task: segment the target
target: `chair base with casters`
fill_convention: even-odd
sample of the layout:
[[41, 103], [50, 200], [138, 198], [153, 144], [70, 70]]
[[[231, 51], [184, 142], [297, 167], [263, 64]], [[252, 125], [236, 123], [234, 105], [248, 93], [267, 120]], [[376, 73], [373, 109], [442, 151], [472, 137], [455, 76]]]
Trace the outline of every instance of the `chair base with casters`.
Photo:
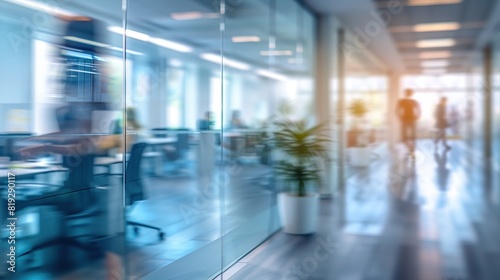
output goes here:
[[[145, 190], [143, 184], [143, 179], [141, 175], [141, 161], [147, 144], [143, 143], [136, 143], [131, 148], [129, 160], [126, 167], [125, 174], [125, 194], [127, 209], [128, 212], [140, 201], [146, 200]], [[154, 226], [142, 223], [131, 221], [126, 218], [126, 224], [134, 226], [134, 231], [137, 235], [139, 231], [139, 227], [143, 227], [151, 229], [158, 231], [158, 236], [160, 240], [165, 240], [165, 234], [161, 228]]]
[[157, 232], [158, 230], [158, 236], [161, 241], [163, 241], [165, 238], [165, 234], [160, 227], [156, 227], [151, 225], [149, 225], [142, 223], [131, 221], [126, 221], [126, 224], [129, 225], [133, 226], [135, 235], [136, 234], [139, 234], [139, 227], [142, 227], [156, 230]]

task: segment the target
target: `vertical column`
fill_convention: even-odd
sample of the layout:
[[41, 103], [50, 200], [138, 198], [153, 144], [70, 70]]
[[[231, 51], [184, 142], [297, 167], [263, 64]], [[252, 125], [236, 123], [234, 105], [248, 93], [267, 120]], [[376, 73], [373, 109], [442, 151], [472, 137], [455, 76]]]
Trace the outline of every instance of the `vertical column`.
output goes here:
[[[338, 163], [339, 165], [337, 177], [338, 190], [342, 197], [342, 203], [344, 203], [345, 185], [345, 172], [344, 168], [345, 158], [345, 97], [345, 58], [348, 54], [344, 52], [345, 36], [345, 32], [342, 28], [337, 31], [338, 40], [336, 47], [338, 55], [337, 72], [337, 82], [338, 86], [337, 93], [337, 122], [336, 129], [338, 144], [337, 146], [338, 150]], [[341, 209], [344, 209], [343, 205]]]
[[[316, 119], [317, 123], [327, 123], [329, 128], [332, 132], [332, 138], [335, 139], [336, 135], [333, 118], [335, 112], [332, 103], [332, 80], [335, 79], [336, 74], [337, 52], [336, 54], [337, 36], [336, 32], [337, 26], [335, 19], [330, 16], [320, 16], [317, 21], [316, 36], [316, 44], [315, 85], [315, 103]], [[338, 165], [333, 162], [325, 166], [325, 174], [323, 183], [319, 189], [321, 197], [326, 198], [331, 197], [337, 188], [337, 183], [334, 179], [338, 172]], [[336, 150], [333, 146], [339, 143], [332, 143], [332, 158], [336, 160]]]
[[337, 91], [336, 98], [337, 102], [336, 111], [337, 116], [336, 119], [337, 146], [338, 156], [337, 161], [338, 165], [337, 178], [338, 189], [337, 210], [337, 215], [340, 222], [344, 224], [346, 220], [346, 193], [345, 170], [345, 153], [346, 149], [345, 140], [346, 137], [345, 128], [345, 60], [348, 53], [345, 53], [346, 49], [344, 47], [346, 43], [345, 32], [343, 29], [338, 29], [337, 33], [338, 39], [336, 47], [338, 55], [337, 72]]
[[[474, 144], [474, 139], [475, 131], [474, 124], [476, 120], [475, 111], [476, 106], [476, 102], [475, 98], [476, 90], [474, 80], [474, 72], [470, 70], [467, 74], [467, 79], [466, 100], [465, 109], [466, 133], [465, 131], [466, 136], [467, 146], [471, 151], [475, 149]], [[469, 157], [472, 156], [472, 153], [469, 153]]]
[[[211, 102], [210, 98], [211, 92], [211, 83], [210, 85], [211, 73], [209, 69], [198, 68], [196, 72], [196, 81], [197, 103], [197, 119], [204, 117], [206, 112], [210, 110]], [[221, 102], [216, 100], [212, 102]]]
[[395, 116], [397, 102], [399, 98], [400, 86], [400, 76], [396, 73], [389, 73], [388, 78], [388, 98], [387, 135], [388, 144], [391, 151], [395, 149], [399, 140], [400, 131], [400, 127], [398, 119]]
[[483, 101], [484, 111], [484, 137], [483, 141], [484, 167], [485, 184], [487, 199], [490, 199], [490, 194], [492, 178], [492, 165], [491, 167], [493, 151], [492, 146], [492, 119], [493, 115], [492, 106], [492, 48], [490, 44], [484, 48], [483, 53], [483, 62], [484, 70], [483, 68], [484, 82], [484, 96]]

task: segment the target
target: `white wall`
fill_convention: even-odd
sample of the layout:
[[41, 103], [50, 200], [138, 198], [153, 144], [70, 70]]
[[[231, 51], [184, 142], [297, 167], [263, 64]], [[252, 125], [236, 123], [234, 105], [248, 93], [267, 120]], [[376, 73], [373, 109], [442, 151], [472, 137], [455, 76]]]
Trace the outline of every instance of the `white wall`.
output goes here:
[[[10, 109], [14, 109], [31, 110], [32, 80], [32, 45], [30, 41], [23, 36], [23, 28], [21, 24], [16, 24], [0, 19], [0, 120], [0, 132], [5, 132], [7, 128], [7, 117]], [[31, 123], [31, 115], [29, 115], [29, 123]]]

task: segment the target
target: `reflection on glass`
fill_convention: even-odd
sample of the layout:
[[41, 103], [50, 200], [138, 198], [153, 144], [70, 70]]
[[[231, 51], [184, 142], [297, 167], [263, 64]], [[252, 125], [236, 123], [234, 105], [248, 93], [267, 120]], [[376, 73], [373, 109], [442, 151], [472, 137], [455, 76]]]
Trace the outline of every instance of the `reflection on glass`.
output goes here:
[[[2, 80], [0, 114], [6, 121], [0, 122], [0, 182], [8, 187], [8, 172], [16, 173], [18, 227], [17, 268], [22, 279], [42, 277], [68, 279], [105, 279], [109, 276], [152, 279], [208, 279], [216, 275], [261, 243], [279, 228], [275, 202], [276, 193], [283, 186], [273, 179], [273, 146], [268, 140], [269, 122], [284, 103], [292, 103], [295, 109], [290, 112], [296, 118], [313, 116], [314, 18], [293, 0], [227, 1], [222, 14], [218, 1], [207, 3], [200, 1], [128, 1], [126, 31], [122, 25], [122, 1], [12, 1], [0, 1], [0, 43], [0, 73], [9, 79]], [[8, 198], [7, 189], [2, 187], [3, 206]], [[4, 242], [10, 233], [4, 229], [1, 233]], [[195, 269], [184, 269], [194, 263], [201, 264]], [[7, 214], [2, 207], [2, 224]]]
[[[114, 168], [123, 161], [107, 156], [111, 150], [123, 146], [121, 135], [112, 135], [108, 129], [115, 111], [120, 109], [123, 78], [121, 74], [122, 64], [117, 51], [105, 32], [105, 22], [83, 11], [76, 11], [71, 5], [55, 8], [45, 3], [34, 1], [1, 1], [0, 6], [2, 38], [17, 38], [1, 44], [0, 56], [15, 59], [16, 63], [2, 64], [0, 72], [11, 79], [1, 85], [1, 92], [7, 92], [0, 108], [0, 114], [8, 118], [0, 127], [0, 150], [3, 161], [0, 171], [2, 198], [1, 220], [3, 225], [1, 233], [3, 253], [8, 249], [13, 252], [10, 256], [2, 253], [1, 273], [8, 278], [13, 275], [22, 279], [55, 278], [61, 276], [72, 277], [78, 270], [104, 279], [108, 274], [123, 275], [123, 242], [122, 197], [120, 180], [111, 174], [112, 170], [120, 172], [120, 168]], [[116, 8], [120, 8], [120, 2], [115, 1]]]

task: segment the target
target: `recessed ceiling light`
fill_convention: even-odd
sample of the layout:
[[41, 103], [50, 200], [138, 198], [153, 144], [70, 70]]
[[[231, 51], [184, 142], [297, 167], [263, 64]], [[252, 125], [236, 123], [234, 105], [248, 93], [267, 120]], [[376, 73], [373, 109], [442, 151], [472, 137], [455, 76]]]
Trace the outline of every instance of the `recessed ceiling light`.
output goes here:
[[[128, 29], [127, 28], [126, 33], [127, 37], [130, 37], [139, 40], [144, 41], [148, 41], [150, 40], [150, 36], [146, 34], [135, 31]], [[110, 26], [112, 27], [108, 27], [108, 30], [115, 33], [122, 35], [123, 35], [123, 28], [116, 26]]]
[[450, 47], [456, 45], [456, 41], [453, 39], [436, 39], [434, 40], [423, 40], [417, 41], [416, 46], [418, 48], [433, 48], [446, 47]]
[[256, 36], [235, 36], [233, 37], [232, 38], [232, 42], [237, 43], [255, 42], [259, 42], [261, 41], [260, 37]]
[[444, 22], [440, 23], [432, 23], [418, 24], [414, 26], [413, 27], [413, 31], [418, 32], [428, 32], [445, 31], [449, 31], [456, 30], [460, 29], [460, 24], [456, 22]]
[[289, 50], [274, 50], [270, 51], [262, 51], [260, 52], [261, 56], [289, 56], [293, 55], [293, 52]]
[[446, 58], [450, 58], [452, 55], [450, 51], [437, 51], [433, 52], [422, 52], [419, 54], [419, 58], [422, 59], [433, 59]]
[[205, 19], [209, 19], [218, 18], [220, 14], [216, 13], [211, 13], [191, 12], [183, 12], [181, 13], [173, 13], [171, 14], [171, 18], [177, 20], [188, 20]]
[[462, 0], [409, 0], [407, 4], [409, 6], [419, 6], [438, 5], [444, 5], [457, 4], [462, 2]]
[[433, 75], [437, 75], [444, 74], [446, 73], [446, 69], [427, 69], [421, 72], [424, 74]]
[[248, 64], [235, 60], [224, 57], [224, 58], [218, 55], [207, 53], [206, 53], [199, 56], [203, 59], [214, 63], [223, 64], [228, 66], [234, 68], [242, 70], [249, 70], [250, 66]]
[[256, 72], [258, 75], [273, 79], [281, 81], [287, 81], [288, 79], [286, 76], [272, 71], [261, 69], [262, 70], [257, 70]]
[[152, 43], [162, 47], [174, 50], [179, 52], [183, 52], [188, 53], [186, 52], [191, 52], [194, 50], [189, 46], [188, 46], [175, 42], [159, 38], [151, 38], [149, 41]]
[[421, 62], [421, 67], [429, 68], [438, 67], [445, 67], [449, 65], [449, 62], [446, 60], [427, 60], [429, 61], [425, 61]]

